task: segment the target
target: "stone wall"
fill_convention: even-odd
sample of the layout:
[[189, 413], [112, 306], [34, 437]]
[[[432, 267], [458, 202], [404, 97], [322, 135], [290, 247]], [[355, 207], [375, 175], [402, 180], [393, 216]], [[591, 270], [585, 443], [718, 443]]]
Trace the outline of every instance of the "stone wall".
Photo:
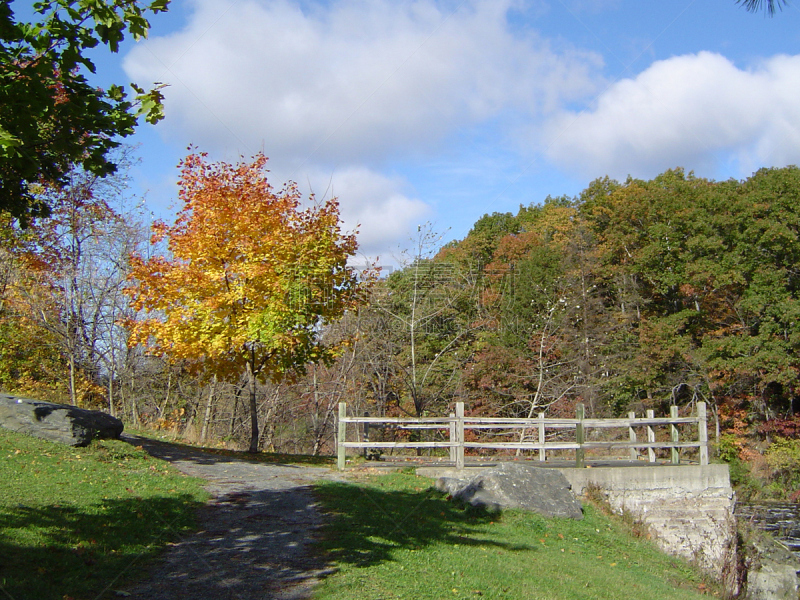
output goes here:
[[[592, 485], [604, 495], [612, 509], [620, 513], [627, 512], [643, 523], [663, 551], [684, 557], [697, 564], [723, 583], [733, 596], [742, 591], [748, 600], [796, 600], [798, 596], [798, 579], [796, 574], [800, 565], [795, 557], [767, 536], [757, 537], [745, 546], [742, 557], [737, 556], [737, 526], [734, 514], [735, 496], [731, 487], [728, 465], [708, 465], [595, 467], [582, 469], [557, 467], [550, 465], [541, 467], [558, 469], [566, 478], [576, 496], [582, 497]], [[440, 467], [422, 467], [417, 469], [418, 474], [430, 477], [451, 477], [460, 478], [484, 471], [489, 467], [467, 468], [462, 471]], [[739, 572], [742, 567], [746, 569], [746, 573]]]
[[629, 513], [646, 526], [659, 546], [668, 553], [685, 557], [728, 585], [729, 589], [736, 587], [736, 523], [733, 514], [735, 500], [727, 465], [714, 465], [698, 466], [677, 466], [571, 469], [561, 469], [577, 495], [582, 495], [590, 485], [599, 488], [615, 511]]
[[[667, 553], [684, 557], [694, 562], [725, 584], [728, 589], [734, 592], [738, 591], [736, 544], [736, 522], [733, 514], [735, 498], [730, 482], [728, 465], [707, 465], [594, 467], [581, 469], [550, 466], [542, 468], [556, 468], [563, 473], [577, 498], [583, 496], [590, 485], [599, 488], [613, 509], [620, 513], [627, 512], [646, 525], [659, 547]], [[448, 476], [463, 477], [464, 473], [450, 469], [430, 467], [417, 469], [418, 474], [430, 477]], [[468, 468], [465, 472], [477, 472], [485, 470]]]

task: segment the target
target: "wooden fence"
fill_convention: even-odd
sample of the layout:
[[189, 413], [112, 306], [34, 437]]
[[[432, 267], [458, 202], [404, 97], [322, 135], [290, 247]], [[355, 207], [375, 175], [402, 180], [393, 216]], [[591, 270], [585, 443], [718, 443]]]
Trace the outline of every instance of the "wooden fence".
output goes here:
[[[672, 406], [669, 418], [655, 418], [653, 410], [648, 410], [645, 417], [637, 417], [630, 411], [627, 418], [597, 419], [584, 419], [584, 405], [578, 404], [575, 418], [546, 418], [542, 412], [535, 418], [501, 418], [465, 417], [463, 402], [457, 402], [455, 412], [446, 417], [404, 418], [347, 416], [347, 403], [339, 403], [337, 447], [338, 469], [344, 470], [347, 448], [365, 449], [449, 448], [450, 460], [459, 469], [464, 468], [464, 454], [466, 448], [510, 450], [538, 450], [539, 461], [545, 461], [547, 452], [558, 450], [574, 450], [576, 467], [585, 467], [585, 450], [604, 449], [627, 449], [632, 460], [638, 460], [640, 450], [647, 450], [649, 463], [656, 462], [655, 449], [670, 449], [672, 464], [680, 464], [680, 450], [686, 448], [699, 448], [699, 464], [708, 465], [708, 445], [706, 404], [698, 401], [696, 416], [678, 417], [678, 407]], [[374, 428], [397, 430], [438, 430], [443, 439], [435, 441], [373, 441], [363, 434]], [[591, 429], [612, 429], [627, 430], [627, 438], [602, 441], [587, 438], [586, 432]], [[466, 430], [490, 432], [496, 437], [506, 437], [515, 432], [519, 441], [465, 441]], [[696, 439], [680, 441], [679, 425], [697, 426]], [[347, 441], [348, 424], [356, 425], [356, 437], [362, 437], [362, 441]], [[547, 440], [548, 433], [569, 433], [568, 439]], [[656, 441], [658, 429], [668, 431], [668, 439]]]

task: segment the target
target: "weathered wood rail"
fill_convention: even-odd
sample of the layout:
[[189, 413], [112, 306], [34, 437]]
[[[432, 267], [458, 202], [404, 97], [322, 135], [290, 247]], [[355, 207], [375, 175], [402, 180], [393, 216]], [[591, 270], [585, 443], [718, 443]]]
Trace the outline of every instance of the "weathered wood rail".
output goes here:
[[[536, 418], [502, 418], [468, 417], [464, 415], [464, 404], [460, 402], [456, 404], [456, 412], [444, 417], [402, 418], [358, 416], [348, 416], [346, 403], [339, 403], [337, 446], [338, 468], [344, 470], [347, 448], [360, 449], [449, 448], [451, 462], [460, 470], [464, 467], [465, 449], [538, 450], [539, 461], [546, 461], [547, 451], [574, 450], [576, 467], [584, 467], [586, 450], [607, 449], [628, 449], [631, 460], [638, 460], [640, 451], [647, 450], [649, 463], [656, 462], [656, 449], [670, 449], [672, 464], [680, 464], [680, 449], [698, 448], [700, 465], [708, 465], [708, 444], [706, 403], [698, 402], [695, 416], [679, 417], [677, 407], [673, 406], [669, 417], [655, 418], [653, 410], [648, 410], [645, 417], [636, 417], [632, 411], [627, 418], [599, 419], [586, 419], [583, 405], [578, 404], [575, 418], [546, 418], [542, 412]], [[447, 432], [447, 439], [428, 441], [382, 441], [366, 439], [361, 441], [347, 441], [348, 425], [356, 425], [358, 436], [363, 436], [363, 431], [378, 427], [400, 430], [437, 430], [443, 434]], [[467, 430], [481, 430], [505, 437], [516, 431], [519, 441], [464, 441]], [[627, 439], [600, 440], [587, 439], [586, 432], [591, 429], [627, 429]], [[679, 425], [696, 426], [696, 439], [680, 441]], [[572, 431], [574, 435], [568, 440], [547, 440], [547, 433]], [[667, 429], [670, 439], [657, 441], [656, 431]], [[530, 431], [535, 440], [526, 440]], [[645, 434], [639, 439], [640, 431]]]

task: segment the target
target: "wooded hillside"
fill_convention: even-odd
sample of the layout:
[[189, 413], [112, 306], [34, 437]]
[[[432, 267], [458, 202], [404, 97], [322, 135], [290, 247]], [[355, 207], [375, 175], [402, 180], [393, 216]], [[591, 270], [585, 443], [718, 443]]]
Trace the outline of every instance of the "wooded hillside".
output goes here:
[[[730, 432], [755, 439], [797, 433], [800, 314], [800, 168], [763, 169], [744, 181], [713, 182], [674, 169], [650, 181], [597, 179], [576, 198], [549, 198], [520, 207], [517, 213], [491, 213], [478, 220], [465, 239], [439, 247], [436, 236], [423, 227], [404, 267], [375, 283], [366, 304], [350, 307], [339, 320], [325, 319], [304, 327], [337, 352], [312, 365], [286, 369], [285, 377], [257, 382], [256, 407], [262, 427], [259, 448], [318, 453], [331, 446], [334, 408], [340, 400], [373, 415], [448, 413], [454, 401], [465, 401], [470, 413], [525, 417], [539, 412], [569, 416], [580, 401], [591, 416], [610, 416], [702, 400], [709, 402], [718, 436]], [[129, 332], [144, 315], [131, 308], [122, 292], [130, 272], [130, 255], [153, 255], [144, 224], [113, 202], [113, 185], [77, 175], [71, 191], [51, 200], [55, 217], [21, 231], [9, 217], [5, 220], [2, 251], [3, 301], [0, 311], [0, 379], [5, 391], [112, 410], [133, 425], [140, 423], [246, 446], [250, 436], [252, 378], [245, 372], [227, 378], [218, 370], [128, 344]]]

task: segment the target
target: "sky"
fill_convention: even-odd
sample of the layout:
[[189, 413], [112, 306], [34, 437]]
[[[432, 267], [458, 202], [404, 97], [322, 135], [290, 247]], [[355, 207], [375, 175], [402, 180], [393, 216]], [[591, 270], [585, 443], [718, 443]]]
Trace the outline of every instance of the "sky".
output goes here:
[[709, 179], [746, 178], [759, 168], [800, 163], [800, 1], [796, 0], [773, 17], [745, 11], [732, 0], [172, 0], [169, 12], [150, 17], [152, 29], [146, 41], [125, 44], [118, 55], [96, 55], [100, 83], [164, 83], [166, 119], [154, 127], [143, 123], [133, 138], [141, 162], [132, 173], [135, 186], [156, 216], [170, 215], [177, 202], [177, 166], [191, 144], [214, 160], [237, 162], [262, 151], [269, 157], [270, 181], [277, 188], [290, 179], [319, 198], [338, 197], [346, 231], [358, 229], [362, 254], [391, 265], [426, 223], [446, 240], [464, 238], [479, 217], [542, 202], [548, 196], [576, 195], [598, 176], [649, 178], [677, 166]]

